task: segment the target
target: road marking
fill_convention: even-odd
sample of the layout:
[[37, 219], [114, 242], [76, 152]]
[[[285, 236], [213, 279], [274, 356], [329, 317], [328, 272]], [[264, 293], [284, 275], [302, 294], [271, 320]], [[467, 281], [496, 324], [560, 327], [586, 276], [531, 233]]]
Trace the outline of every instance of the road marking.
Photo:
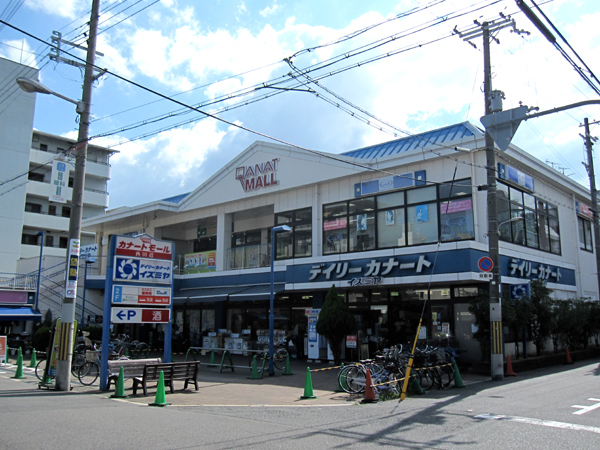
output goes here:
[[598, 403], [588, 406], [577, 405], [573, 405], [572, 408], [581, 408], [581, 410], [573, 413], [575, 415], [581, 415], [593, 410], [600, 408], [600, 399], [593, 398], [589, 398], [586, 400], [591, 401], [599, 402]]
[[598, 434], [600, 434], [600, 427], [596, 427], [560, 422], [530, 418], [513, 416], [508, 416], [488, 414], [482, 414], [474, 417], [477, 418], [487, 420], [505, 420], [509, 421], [529, 424], [563, 429], [567, 429], [581, 431], [586, 431]]

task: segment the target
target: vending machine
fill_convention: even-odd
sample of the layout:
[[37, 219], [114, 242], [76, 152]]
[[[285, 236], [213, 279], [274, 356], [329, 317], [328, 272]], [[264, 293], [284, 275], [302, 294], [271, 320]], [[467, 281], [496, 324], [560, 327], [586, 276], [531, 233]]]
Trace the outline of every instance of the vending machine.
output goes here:
[[308, 351], [307, 356], [309, 360], [317, 360], [321, 359], [334, 360], [333, 355], [329, 346], [325, 338], [319, 335], [316, 330], [316, 326], [319, 314], [322, 309], [306, 309], [305, 313], [308, 319]]

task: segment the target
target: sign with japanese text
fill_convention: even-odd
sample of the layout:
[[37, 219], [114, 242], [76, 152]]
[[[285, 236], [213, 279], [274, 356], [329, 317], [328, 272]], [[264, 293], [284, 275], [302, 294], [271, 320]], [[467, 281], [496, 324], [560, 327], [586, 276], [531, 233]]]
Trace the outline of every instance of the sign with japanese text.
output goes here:
[[346, 338], [346, 348], [357, 348], [357, 335], [347, 335]]
[[111, 310], [111, 323], [170, 323], [170, 309], [132, 308], [113, 307]]
[[593, 219], [593, 212], [591, 208], [587, 205], [577, 201], [575, 202], [576, 210], [577, 214], [580, 214], [591, 219]]
[[66, 162], [58, 159], [54, 159], [51, 174], [51, 181], [50, 181], [52, 188], [48, 199], [52, 202], [63, 203], [67, 202], [64, 192], [68, 185], [69, 173], [69, 168]]
[[[484, 252], [471, 249], [460, 249], [436, 253], [429, 252], [364, 259], [335, 260], [314, 264], [300, 264], [287, 267], [286, 282], [291, 283], [315, 283], [348, 282], [358, 286], [386, 284], [386, 278], [439, 274], [474, 273], [478, 280], [480, 269], [478, 264], [481, 258], [487, 256]], [[555, 266], [538, 262], [500, 256], [500, 272], [502, 276], [509, 276], [514, 278], [533, 279], [539, 278], [552, 283], [575, 286], [575, 273], [573, 269]]]
[[172, 243], [165, 241], [159, 241], [147, 235], [141, 235], [137, 236], [119, 236], [116, 246], [116, 255], [125, 256], [154, 259], [168, 260], [172, 260]]
[[172, 261], [132, 258], [124, 258], [115, 256], [113, 281], [128, 282], [149, 282], [159, 284], [171, 284], [172, 280]]
[[80, 252], [80, 259], [86, 261], [90, 259], [95, 259], [97, 258], [98, 250], [98, 245], [96, 244], [92, 244], [90, 245], [86, 245], [81, 247]]
[[216, 271], [216, 251], [208, 251], [206, 252], [201, 252], [186, 254], [184, 255], [185, 265], [184, 264], [185, 273], [198, 273], [211, 272]]
[[0, 361], [4, 363], [8, 362], [7, 361], [7, 336], [0, 336]]
[[77, 290], [77, 280], [79, 260], [80, 246], [80, 240], [76, 239], [71, 239], [70, 242], [68, 256], [68, 264], [66, 281], [65, 292], [65, 298], [76, 298]]
[[120, 303], [146, 305], [157, 305], [166, 306], [171, 304], [171, 288], [161, 287], [113, 285], [112, 303], [116, 304]]

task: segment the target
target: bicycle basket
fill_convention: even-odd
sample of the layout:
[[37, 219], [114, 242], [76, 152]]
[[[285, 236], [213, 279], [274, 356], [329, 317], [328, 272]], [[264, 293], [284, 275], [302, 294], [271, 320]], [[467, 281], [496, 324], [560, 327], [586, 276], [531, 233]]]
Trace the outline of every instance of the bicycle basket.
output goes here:
[[97, 361], [98, 357], [98, 351], [92, 350], [87, 350], [86, 353], [86, 361], [91, 361], [89, 362]]

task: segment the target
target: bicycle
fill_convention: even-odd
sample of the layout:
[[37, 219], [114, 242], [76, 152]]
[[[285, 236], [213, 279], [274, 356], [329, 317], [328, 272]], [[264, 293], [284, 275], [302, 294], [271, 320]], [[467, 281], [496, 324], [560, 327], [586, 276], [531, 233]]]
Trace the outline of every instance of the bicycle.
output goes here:
[[133, 359], [141, 359], [146, 358], [148, 354], [150, 349], [148, 344], [137, 340], [131, 341], [128, 335], [120, 335], [110, 343], [114, 346], [114, 350], [121, 355], [130, 357]]
[[[94, 344], [94, 351], [88, 350], [86, 353], [86, 362], [79, 368], [77, 376], [81, 384], [87, 386], [91, 385], [96, 382], [100, 372], [101, 362], [101, 352]], [[122, 356], [117, 352], [111, 352], [109, 359], [129, 360], [129, 358]]]
[[[71, 373], [73, 377], [77, 377], [80, 367], [86, 362], [85, 355], [86, 354], [74, 353], [72, 357], [71, 369]], [[43, 379], [47, 364], [49, 359], [45, 359], [40, 359], [37, 364], [35, 368], [35, 372], [36, 376], [40, 381], [44, 381]], [[53, 376], [47, 375], [51, 378], [56, 378]]]
[[[284, 370], [287, 358], [288, 358], [288, 352], [284, 344], [280, 344], [274, 351], [273, 360], [274, 367], [279, 370]], [[258, 359], [265, 360], [269, 361], [269, 354], [268, 350], [263, 349], [263, 353], [257, 354], [257, 366], [261, 366], [262, 362], [259, 363]], [[253, 361], [255, 355], [251, 355], [249, 361], [249, 367], [252, 367]]]

